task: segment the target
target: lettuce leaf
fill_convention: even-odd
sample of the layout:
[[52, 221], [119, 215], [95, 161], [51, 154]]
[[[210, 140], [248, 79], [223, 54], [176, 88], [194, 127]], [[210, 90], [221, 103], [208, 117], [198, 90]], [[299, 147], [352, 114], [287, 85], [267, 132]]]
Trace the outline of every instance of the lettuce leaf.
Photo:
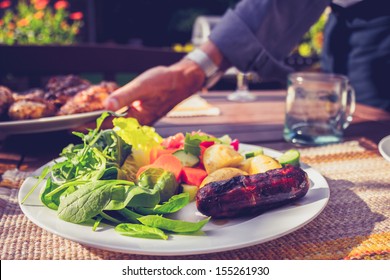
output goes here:
[[137, 120], [133, 118], [124, 118], [120, 117], [113, 120], [114, 127], [114, 131], [128, 144], [132, 146], [132, 154], [136, 163], [139, 167], [144, 165], [149, 164], [150, 152], [152, 148], [159, 146], [164, 139], [157, 133], [153, 127], [147, 126], [141, 126]]

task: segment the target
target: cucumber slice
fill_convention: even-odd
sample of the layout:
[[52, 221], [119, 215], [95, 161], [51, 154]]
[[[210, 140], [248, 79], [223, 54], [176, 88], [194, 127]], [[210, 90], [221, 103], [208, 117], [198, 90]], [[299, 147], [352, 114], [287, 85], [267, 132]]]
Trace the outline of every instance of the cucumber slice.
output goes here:
[[287, 151], [277, 159], [282, 166], [284, 166], [288, 164], [299, 167], [300, 165], [300, 155], [299, 151], [294, 149], [291, 149]]
[[223, 136], [218, 138], [223, 144], [230, 145], [230, 144], [232, 141], [231, 137], [228, 135], [223, 135]]
[[191, 185], [185, 184], [181, 184], [182, 188], [182, 192], [184, 193], [188, 193], [189, 194], [189, 198], [190, 202], [194, 200], [198, 190], [199, 189], [198, 186]]
[[263, 149], [261, 148], [255, 151], [248, 152], [244, 154], [245, 158], [246, 159], [257, 156], [257, 155], [261, 155], [264, 154]]
[[178, 150], [172, 154], [179, 159], [183, 166], [188, 167], [192, 167], [199, 163], [199, 158], [196, 156], [190, 153], [188, 153], [183, 150]]

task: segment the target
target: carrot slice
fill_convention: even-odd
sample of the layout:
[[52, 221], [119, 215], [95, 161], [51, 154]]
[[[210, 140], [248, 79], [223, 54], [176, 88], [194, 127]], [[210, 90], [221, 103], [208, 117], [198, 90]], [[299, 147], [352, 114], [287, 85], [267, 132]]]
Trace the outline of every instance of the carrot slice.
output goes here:
[[183, 167], [182, 180], [185, 184], [194, 185], [198, 186], [199, 187], [204, 178], [208, 175], [206, 171], [202, 169], [199, 168]]
[[178, 150], [179, 149], [166, 149], [156, 148], [152, 148], [150, 155], [150, 163], [153, 164], [157, 159], [158, 158], [162, 155], [167, 154], [171, 154]]
[[183, 167], [179, 159], [171, 154], [163, 154], [156, 159], [152, 165], [154, 167], [161, 168], [168, 171], [172, 172], [175, 176], [176, 179], [179, 183]]

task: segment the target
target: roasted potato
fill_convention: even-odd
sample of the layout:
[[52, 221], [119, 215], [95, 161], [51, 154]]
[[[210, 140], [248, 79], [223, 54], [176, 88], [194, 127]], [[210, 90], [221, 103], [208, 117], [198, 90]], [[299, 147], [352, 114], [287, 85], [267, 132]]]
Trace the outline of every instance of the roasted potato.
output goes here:
[[250, 174], [250, 175], [259, 173], [263, 173], [269, 170], [274, 169], [281, 168], [282, 166], [277, 160], [269, 156], [265, 155], [258, 155], [254, 157], [244, 161], [240, 166], [240, 168], [241, 168]]
[[245, 172], [249, 174], [250, 169], [251, 165], [251, 161], [253, 160], [253, 157], [246, 159], [241, 162], [237, 168], [244, 171]]
[[206, 170], [208, 174], [209, 174], [218, 169], [225, 167], [237, 167], [244, 158], [241, 154], [234, 150], [231, 146], [227, 145], [219, 144], [215, 144], [206, 149], [203, 155], [203, 163]]
[[231, 167], [226, 167], [217, 170], [208, 175], [202, 182], [199, 188], [201, 188], [205, 185], [211, 182], [217, 181], [230, 179], [236, 176], [244, 175], [248, 175], [248, 173], [240, 169]]

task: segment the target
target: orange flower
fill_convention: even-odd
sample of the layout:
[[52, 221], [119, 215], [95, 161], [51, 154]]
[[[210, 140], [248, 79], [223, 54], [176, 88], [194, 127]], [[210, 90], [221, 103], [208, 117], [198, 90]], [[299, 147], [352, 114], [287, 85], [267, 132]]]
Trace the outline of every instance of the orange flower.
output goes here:
[[69, 29], [69, 25], [64, 21], [62, 21], [61, 24], [61, 28], [64, 30], [68, 30]]
[[0, 20], [0, 25], [1, 27], [4, 23], [4, 22], [1, 18]]
[[11, 22], [8, 24], [8, 29], [12, 30], [13, 29], [15, 28], [15, 24]]
[[0, 2], [0, 7], [1, 9], [5, 9], [11, 6], [11, 1], [7, 0], [3, 0], [5, 1]]
[[44, 15], [44, 12], [43, 11], [39, 11], [34, 14], [34, 18], [38, 20], [42, 19]]
[[321, 49], [323, 45], [324, 37], [322, 31], [321, 33], [317, 33], [313, 38], [313, 44], [316, 48]]
[[37, 0], [33, 2], [34, 4], [35, 9], [38, 10], [42, 10], [46, 8], [49, 2], [49, 0]]
[[57, 1], [54, 6], [54, 7], [56, 10], [65, 9], [69, 6], [69, 3], [66, 1]]
[[71, 13], [69, 16], [70, 19], [75, 20], [81, 20], [83, 17], [83, 13], [81, 12], [73, 12], [75, 13]]
[[24, 27], [28, 25], [29, 24], [29, 20], [26, 18], [24, 18], [22, 19], [17, 22], [17, 26], [20, 27]]

